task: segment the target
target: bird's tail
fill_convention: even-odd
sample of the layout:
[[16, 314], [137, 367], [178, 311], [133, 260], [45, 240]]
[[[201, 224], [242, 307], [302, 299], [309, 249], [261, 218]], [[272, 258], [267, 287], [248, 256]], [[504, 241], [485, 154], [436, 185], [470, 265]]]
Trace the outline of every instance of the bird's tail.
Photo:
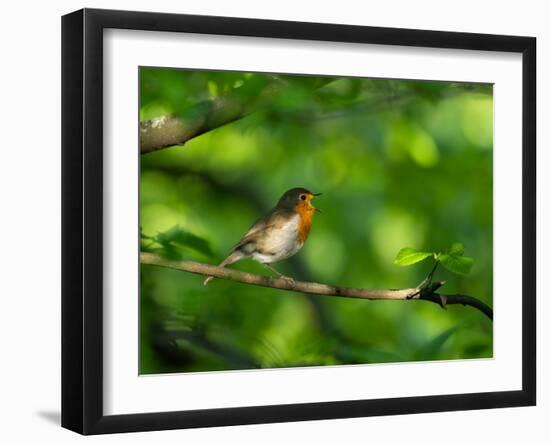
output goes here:
[[[242, 252], [237, 250], [235, 251], [234, 251], [225, 259], [217, 266], [219, 267], [224, 267], [244, 258], [244, 256]], [[203, 284], [206, 286], [214, 277], [210, 276], [204, 280]]]

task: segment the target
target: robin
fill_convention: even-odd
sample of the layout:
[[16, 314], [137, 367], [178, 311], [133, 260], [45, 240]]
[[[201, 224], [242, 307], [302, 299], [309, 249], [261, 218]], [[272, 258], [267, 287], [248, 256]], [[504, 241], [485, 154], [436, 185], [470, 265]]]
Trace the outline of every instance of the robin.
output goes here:
[[[294, 188], [285, 192], [273, 209], [254, 223], [241, 239], [232, 249], [228, 257], [218, 265], [223, 267], [243, 259], [253, 259], [264, 265], [281, 277], [293, 280], [274, 269], [270, 264], [284, 260], [294, 255], [300, 250], [307, 239], [310, 231], [314, 214], [319, 210], [312, 205], [311, 201], [321, 193], [315, 194], [304, 188]], [[214, 278], [209, 277], [204, 280], [204, 285]]]

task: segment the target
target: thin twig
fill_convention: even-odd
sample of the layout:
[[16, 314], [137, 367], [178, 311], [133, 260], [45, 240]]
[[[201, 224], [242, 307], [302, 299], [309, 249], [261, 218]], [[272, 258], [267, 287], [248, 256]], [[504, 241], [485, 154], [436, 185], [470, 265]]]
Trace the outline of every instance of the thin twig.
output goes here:
[[438, 266], [439, 262], [439, 260], [435, 260], [435, 261], [434, 265], [429, 273], [425, 279], [418, 285], [417, 286], [418, 289], [421, 289], [425, 287], [430, 285], [432, 283], [432, 279], [435, 272]]
[[166, 259], [157, 254], [146, 252], [140, 252], [141, 264], [154, 265], [221, 279], [225, 279], [247, 284], [317, 295], [355, 298], [373, 300], [421, 300], [433, 302], [444, 308], [448, 305], [455, 304], [460, 304], [476, 308], [492, 319], [492, 309], [479, 300], [473, 297], [464, 295], [441, 295], [436, 292], [445, 282], [434, 282], [421, 289], [417, 288], [395, 289], [375, 289], [353, 288], [322, 284], [320, 283], [291, 280], [287, 278], [276, 278], [258, 275], [187, 260], [183, 261], [174, 261]]

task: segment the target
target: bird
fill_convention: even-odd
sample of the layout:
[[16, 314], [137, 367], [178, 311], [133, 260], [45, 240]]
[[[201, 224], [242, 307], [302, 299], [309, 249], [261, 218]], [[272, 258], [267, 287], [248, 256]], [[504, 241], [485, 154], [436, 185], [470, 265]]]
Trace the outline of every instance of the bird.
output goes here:
[[[316, 197], [322, 195], [321, 193], [314, 194], [305, 188], [297, 187], [285, 192], [279, 200], [275, 207], [254, 223], [231, 250], [228, 256], [217, 266], [224, 267], [243, 259], [252, 259], [264, 265], [280, 277], [293, 281], [291, 277], [285, 276], [274, 268], [270, 264], [284, 260], [293, 256], [302, 248], [310, 233], [313, 218], [316, 212], [320, 212], [318, 208], [314, 207], [311, 202]], [[204, 280], [204, 285], [208, 284], [214, 277], [210, 276]]]

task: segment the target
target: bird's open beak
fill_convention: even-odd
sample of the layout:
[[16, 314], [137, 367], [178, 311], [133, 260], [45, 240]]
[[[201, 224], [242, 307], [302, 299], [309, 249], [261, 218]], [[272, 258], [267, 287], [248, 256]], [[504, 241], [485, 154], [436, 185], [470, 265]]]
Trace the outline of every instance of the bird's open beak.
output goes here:
[[[311, 194], [315, 197], [322, 195], [322, 193], [314, 193], [316, 194]], [[315, 212], [319, 212], [320, 213], [322, 212], [319, 208], [315, 207]]]

